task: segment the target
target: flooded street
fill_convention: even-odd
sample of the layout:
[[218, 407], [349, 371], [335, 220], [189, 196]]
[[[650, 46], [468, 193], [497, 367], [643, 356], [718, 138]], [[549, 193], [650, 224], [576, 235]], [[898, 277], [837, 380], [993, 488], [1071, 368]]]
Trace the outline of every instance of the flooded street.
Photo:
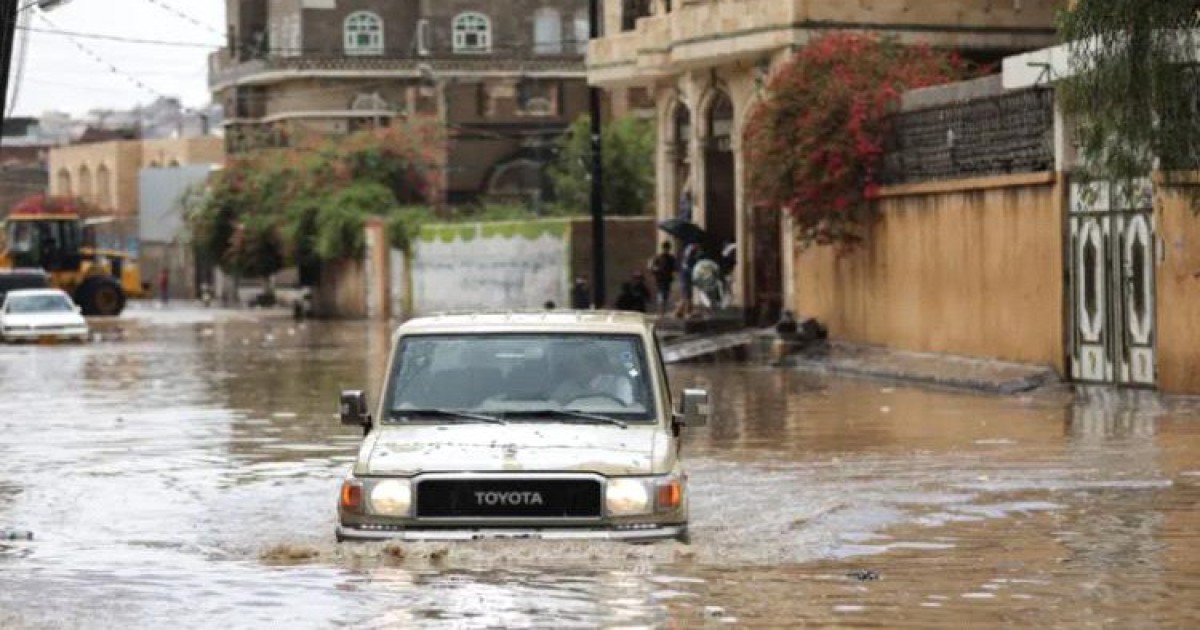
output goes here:
[[0, 529], [32, 530], [34, 542], [0, 541], [0, 628], [316, 627], [590, 627], [819, 626], [932, 627], [1036, 626], [1193, 627], [1200, 623], [1200, 403], [1106, 390], [1057, 391], [1007, 398], [936, 392], [752, 366], [702, 365], [673, 368], [674, 383], [710, 387], [717, 402], [714, 422], [687, 434], [693, 543], [637, 546], [609, 543], [488, 542], [457, 545], [339, 545], [333, 542], [336, 495], [361, 435], [337, 424], [337, 391], [366, 385], [376, 401], [390, 330], [365, 323], [294, 323], [285, 319], [258, 321], [238, 313], [133, 310], [118, 322], [97, 325], [102, 338], [83, 346], [0, 346]]

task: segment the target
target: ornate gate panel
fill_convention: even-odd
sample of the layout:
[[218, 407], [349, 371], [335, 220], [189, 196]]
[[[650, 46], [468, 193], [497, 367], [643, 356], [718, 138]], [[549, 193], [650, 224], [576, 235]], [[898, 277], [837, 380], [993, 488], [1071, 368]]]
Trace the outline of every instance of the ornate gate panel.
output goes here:
[[1152, 387], [1156, 384], [1154, 288], [1154, 256], [1155, 240], [1152, 184], [1147, 180], [1128, 185], [1093, 182], [1072, 184], [1068, 222], [1070, 239], [1069, 276], [1069, 300], [1071, 308], [1071, 376], [1078, 381]]

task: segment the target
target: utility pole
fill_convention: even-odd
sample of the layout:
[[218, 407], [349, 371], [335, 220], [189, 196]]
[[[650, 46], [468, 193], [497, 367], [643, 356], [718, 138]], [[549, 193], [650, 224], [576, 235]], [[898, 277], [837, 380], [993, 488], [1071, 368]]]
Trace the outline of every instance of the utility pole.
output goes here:
[[10, 77], [12, 57], [19, 15], [22, 10], [31, 10], [35, 6], [44, 11], [50, 11], [65, 4], [71, 0], [36, 0], [22, 4], [21, 0], [0, 0], [0, 128], [7, 119], [8, 99], [8, 85]]
[[6, 122], [8, 105], [8, 86], [20, 4], [19, 0], [0, 0], [0, 128]]
[[[592, 85], [590, 93], [591, 145], [591, 191], [590, 201], [592, 221], [593, 295], [594, 308], [603, 308], [606, 303], [606, 283], [605, 228], [603, 200], [603, 177], [601, 89]], [[600, 0], [590, 0], [590, 40], [597, 40], [601, 34], [601, 19]]]

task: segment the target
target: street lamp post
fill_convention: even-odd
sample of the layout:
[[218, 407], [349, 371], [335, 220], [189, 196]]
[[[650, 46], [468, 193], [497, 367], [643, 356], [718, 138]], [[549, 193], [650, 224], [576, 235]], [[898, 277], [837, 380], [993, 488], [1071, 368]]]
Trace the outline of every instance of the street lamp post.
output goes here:
[[[595, 308], [603, 308], [606, 302], [605, 224], [603, 202], [603, 180], [601, 98], [601, 90], [593, 85], [590, 89], [591, 155], [591, 174], [590, 205], [592, 221], [593, 301]], [[590, 39], [594, 40], [600, 37], [602, 17], [599, 0], [590, 0], [589, 12], [590, 22]]]

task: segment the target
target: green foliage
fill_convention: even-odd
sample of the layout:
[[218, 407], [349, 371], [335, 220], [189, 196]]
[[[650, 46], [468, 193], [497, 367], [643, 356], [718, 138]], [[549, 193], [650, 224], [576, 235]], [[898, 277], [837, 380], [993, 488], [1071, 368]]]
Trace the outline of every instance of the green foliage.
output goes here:
[[386, 227], [387, 236], [390, 244], [393, 248], [408, 251], [419, 236], [422, 226], [427, 223], [435, 220], [435, 216], [431, 208], [419, 206], [400, 207], [393, 211], [387, 220]]
[[254, 277], [264, 277], [276, 273], [284, 267], [283, 247], [278, 226], [270, 216], [256, 215], [247, 218], [235, 232], [228, 247], [222, 258], [223, 266], [241, 276]]
[[1119, 181], [1143, 177], [1160, 168], [1169, 179], [1183, 171], [1200, 167], [1200, 41], [1200, 7], [1195, 0], [1080, 0], [1073, 9], [1061, 13], [1059, 23], [1061, 37], [1070, 43], [1073, 75], [1062, 82], [1060, 92], [1065, 111], [1080, 118], [1078, 135], [1087, 176]]
[[212, 178], [205, 195], [192, 197], [187, 204], [187, 216], [193, 240], [201, 255], [220, 262], [224, 270], [248, 276], [270, 275], [287, 264], [311, 264], [360, 255], [363, 249], [362, 226], [368, 216], [390, 217], [401, 201], [410, 204], [424, 203], [440, 195], [444, 143], [439, 126], [428, 120], [415, 120], [376, 130], [369, 130], [343, 137], [297, 141], [292, 148], [263, 150], [230, 158], [225, 169]]
[[398, 205], [394, 195], [388, 187], [378, 182], [359, 181], [333, 193], [324, 199], [315, 217], [315, 252], [321, 260], [335, 260], [361, 256], [365, 247], [364, 228], [367, 216], [388, 216]]
[[768, 98], [751, 112], [744, 134], [745, 159], [749, 191], [756, 206], [780, 208], [791, 214], [798, 238], [804, 244], [849, 246], [862, 239], [865, 224], [873, 218], [873, 202], [879, 193], [879, 177], [891, 115], [905, 90], [951, 82], [966, 75], [965, 64], [956, 56], [924, 46], [904, 46], [894, 41], [859, 34], [834, 32], [812, 41], [774, 74], [768, 85]]
[[[632, 117], [627, 117], [605, 124], [602, 139], [604, 178], [603, 196], [606, 215], [640, 215], [646, 213], [652, 200], [654, 191], [654, 153], [656, 140], [653, 123]], [[590, 117], [584, 116], [577, 119], [560, 142], [558, 156], [549, 170], [559, 208], [558, 214], [586, 214], [590, 206], [590, 178], [591, 166]]]

